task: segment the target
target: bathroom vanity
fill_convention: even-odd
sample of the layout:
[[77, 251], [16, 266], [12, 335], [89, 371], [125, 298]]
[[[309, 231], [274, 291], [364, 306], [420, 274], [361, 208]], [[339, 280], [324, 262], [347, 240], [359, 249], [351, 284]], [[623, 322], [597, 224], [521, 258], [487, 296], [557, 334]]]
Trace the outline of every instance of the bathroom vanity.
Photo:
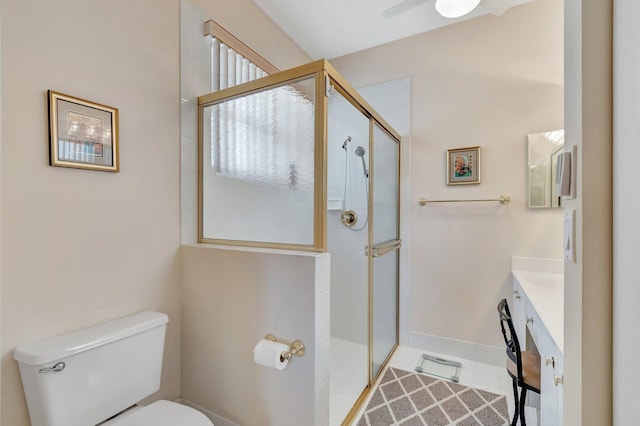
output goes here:
[[549, 426], [563, 425], [563, 360], [564, 338], [564, 286], [563, 261], [558, 260], [515, 257], [512, 259], [513, 297], [512, 301], [514, 325], [523, 349], [539, 352], [541, 360], [540, 425]]

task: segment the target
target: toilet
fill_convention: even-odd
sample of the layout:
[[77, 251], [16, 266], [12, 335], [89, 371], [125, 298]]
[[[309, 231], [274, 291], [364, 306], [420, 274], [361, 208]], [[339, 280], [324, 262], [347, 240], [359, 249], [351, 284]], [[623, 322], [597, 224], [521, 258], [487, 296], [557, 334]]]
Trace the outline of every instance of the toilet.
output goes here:
[[145, 311], [54, 337], [19, 346], [14, 351], [14, 358], [18, 361], [32, 426], [92, 426], [98, 424], [112, 426], [213, 426], [212, 422], [202, 413], [190, 407], [162, 399], [146, 406], [136, 405], [139, 401], [159, 390], [162, 365], [165, 332], [168, 316], [164, 313]]

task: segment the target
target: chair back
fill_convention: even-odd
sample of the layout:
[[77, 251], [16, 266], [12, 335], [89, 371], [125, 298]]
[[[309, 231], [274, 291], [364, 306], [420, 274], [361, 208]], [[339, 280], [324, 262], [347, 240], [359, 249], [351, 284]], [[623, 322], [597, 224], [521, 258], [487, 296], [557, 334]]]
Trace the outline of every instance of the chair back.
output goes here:
[[506, 299], [502, 299], [499, 303], [497, 307], [499, 314], [501, 329], [506, 346], [506, 355], [513, 361], [517, 368], [518, 382], [523, 383], [522, 361], [521, 350], [518, 338], [515, 329], [509, 307]]

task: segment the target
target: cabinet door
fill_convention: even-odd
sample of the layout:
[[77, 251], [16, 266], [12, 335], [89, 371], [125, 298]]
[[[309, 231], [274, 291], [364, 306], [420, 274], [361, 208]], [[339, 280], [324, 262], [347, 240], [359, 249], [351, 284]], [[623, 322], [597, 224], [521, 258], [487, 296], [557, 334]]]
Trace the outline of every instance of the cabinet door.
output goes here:
[[[563, 383], [557, 385], [557, 416], [558, 422], [556, 423], [560, 426], [564, 425], [563, 408]], [[555, 369], [555, 375], [559, 377], [563, 378], [563, 354], [557, 348], [557, 353]]]
[[558, 420], [559, 416], [559, 400], [562, 396], [558, 391], [562, 385], [556, 386], [554, 378], [560, 365], [562, 356], [548, 333], [544, 329], [540, 331], [539, 342], [539, 349], [542, 363], [541, 370], [540, 417], [540, 425], [549, 426], [554, 426], [561, 425]]
[[[526, 341], [523, 347], [527, 350], [531, 350], [536, 351], [540, 337], [540, 330], [542, 326], [541, 321], [538, 315], [533, 306], [525, 296], [524, 306], [525, 310], [525, 320], [527, 332]], [[539, 352], [539, 348], [537, 351]]]
[[525, 310], [526, 297], [517, 280], [513, 279], [513, 298], [511, 306], [512, 306], [512, 315], [517, 335], [522, 347], [522, 350], [525, 350], [526, 334], [526, 308]]

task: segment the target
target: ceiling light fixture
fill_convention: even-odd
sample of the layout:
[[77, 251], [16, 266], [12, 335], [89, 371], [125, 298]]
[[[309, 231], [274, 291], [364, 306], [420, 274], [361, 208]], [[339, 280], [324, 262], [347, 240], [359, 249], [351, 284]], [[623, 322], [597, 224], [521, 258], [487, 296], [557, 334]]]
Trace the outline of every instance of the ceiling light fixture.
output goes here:
[[447, 18], [455, 18], [460, 17], [469, 13], [476, 8], [479, 4], [481, 0], [436, 0], [435, 7], [438, 12], [443, 16]]

